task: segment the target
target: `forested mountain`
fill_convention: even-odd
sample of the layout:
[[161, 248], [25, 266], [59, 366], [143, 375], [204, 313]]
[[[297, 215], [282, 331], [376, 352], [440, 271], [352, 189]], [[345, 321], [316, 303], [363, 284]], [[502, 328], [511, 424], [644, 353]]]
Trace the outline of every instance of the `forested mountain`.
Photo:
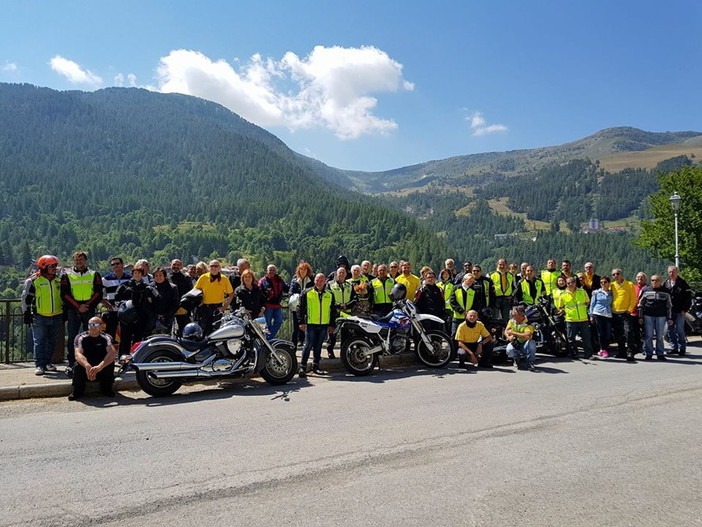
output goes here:
[[308, 163], [273, 136], [218, 105], [200, 99], [174, 94], [165, 95], [138, 89], [111, 88], [90, 93], [74, 91], [62, 92], [25, 85], [0, 84], [0, 192], [4, 198], [0, 217], [0, 265], [5, 265], [0, 291], [16, 283], [17, 277], [27, 271], [31, 259], [42, 253], [55, 253], [64, 260], [74, 249], [85, 249], [99, 266], [114, 253], [130, 261], [143, 256], [162, 263], [176, 256], [188, 261], [218, 256], [232, 261], [243, 255], [252, 258], [258, 270], [271, 261], [290, 271], [301, 258], [310, 260], [315, 268], [328, 272], [340, 253], [354, 260], [364, 257], [379, 260], [404, 257], [428, 263], [450, 252], [447, 243], [407, 215], [380, 205], [374, 199], [341, 189], [310, 170]]
[[[329, 177], [341, 184], [367, 192], [378, 193], [418, 188], [471, 187], [491, 182], [497, 182], [507, 177], [531, 174], [542, 168], [558, 166], [573, 160], [589, 160], [594, 162], [606, 158], [614, 164], [618, 158], [627, 159], [625, 167], [637, 167], [635, 153], [652, 150], [662, 145], [679, 145], [679, 153], [683, 155], [702, 154], [702, 132], [649, 132], [630, 127], [616, 127], [602, 130], [588, 137], [562, 145], [524, 150], [481, 153], [436, 160], [382, 172], [366, 172], [344, 171]], [[658, 152], [658, 162], [674, 156], [662, 151]]]

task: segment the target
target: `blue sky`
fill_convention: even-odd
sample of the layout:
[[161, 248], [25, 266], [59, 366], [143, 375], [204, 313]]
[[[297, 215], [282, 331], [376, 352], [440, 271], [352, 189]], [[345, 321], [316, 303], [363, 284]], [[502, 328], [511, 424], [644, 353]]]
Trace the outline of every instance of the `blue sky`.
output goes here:
[[592, 0], [587, 2], [533, 1], [402, 2], [398, 1], [257, 1], [176, 0], [66, 1], [3, 0], [0, 4], [0, 82], [22, 82], [64, 90], [90, 90], [119, 85], [186, 93], [214, 100], [275, 134], [293, 149], [341, 169], [384, 170], [457, 155], [555, 145], [575, 140], [610, 126], [632, 126], [651, 131], [702, 130], [702, 1]]

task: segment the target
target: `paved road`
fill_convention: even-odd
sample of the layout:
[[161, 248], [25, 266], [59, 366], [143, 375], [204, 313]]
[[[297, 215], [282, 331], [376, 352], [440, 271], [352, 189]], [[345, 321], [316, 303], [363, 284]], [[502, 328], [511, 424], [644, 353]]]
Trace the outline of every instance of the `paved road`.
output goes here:
[[702, 377], [702, 353], [692, 348], [692, 356], [666, 362], [543, 362], [539, 373], [515, 372], [511, 367], [471, 373], [455, 369], [425, 372], [413, 366], [359, 379], [336, 374], [330, 379], [308, 378], [278, 389], [256, 382], [212, 388], [192, 388], [167, 399], [150, 399], [139, 393], [128, 393], [105, 405], [100, 397], [73, 404], [63, 400], [19, 401], [0, 403], [0, 495], [3, 503], [0, 525], [101, 525], [125, 527], [151, 525], [359, 525], [686, 526], [702, 524], [702, 450], [700, 446]]

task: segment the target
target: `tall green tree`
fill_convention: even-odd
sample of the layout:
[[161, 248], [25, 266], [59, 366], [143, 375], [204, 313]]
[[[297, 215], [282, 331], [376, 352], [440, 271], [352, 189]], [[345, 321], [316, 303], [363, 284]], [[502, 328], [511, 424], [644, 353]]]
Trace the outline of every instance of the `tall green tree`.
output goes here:
[[649, 248], [655, 255], [673, 262], [675, 254], [674, 216], [669, 198], [676, 192], [682, 197], [679, 215], [679, 250], [681, 265], [681, 272], [690, 281], [701, 282], [702, 276], [702, 167], [684, 167], [659, 177], [660, 190], [650, 196], [650, 209], [653, 219], [642, 223], [641, 232], [637, 242], [641, 246]]

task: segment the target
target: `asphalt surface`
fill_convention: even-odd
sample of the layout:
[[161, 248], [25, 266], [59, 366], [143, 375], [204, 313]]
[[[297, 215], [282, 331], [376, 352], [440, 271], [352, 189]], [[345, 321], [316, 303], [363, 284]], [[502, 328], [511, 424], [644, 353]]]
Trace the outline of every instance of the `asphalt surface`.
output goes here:
[[97, 396], [71, 403], [62, 398], [0, 402], [0, 494], [4, 503], [0, 525], [193, 525], [203, 521], [210, 525], [623, 525], [702, 525], [702, 474], [701, 349], [691, 347], [688, 357], [652, 362], [540, 360], [537, 374], [499, 367], [491, 371], [427, 370], [407, 364], [360, 379], [337, 372], [327, 378], [313, 377], [276, 388], [257, 380], [215, 386], [192, 386], [166, 399], [149, 398], [141, 392], [127, 392], [112, 400]]

